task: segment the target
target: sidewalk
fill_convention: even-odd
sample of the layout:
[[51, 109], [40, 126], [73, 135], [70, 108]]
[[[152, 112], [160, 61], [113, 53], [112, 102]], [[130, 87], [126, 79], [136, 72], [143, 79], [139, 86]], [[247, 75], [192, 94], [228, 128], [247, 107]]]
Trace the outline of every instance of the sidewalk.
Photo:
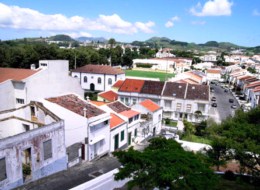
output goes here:
[[91, 180], [98, 176], [108, 172], [114, 169], [119, 167], [120, 165], [116, 158], [107, 156], [104, 157], [96, 161], [90, 162], [85, 162], [81, 164], [72, 167], [67, 170], [60, 172], [27, 184], [16, 188], [16, 190], [66, 190], [74, 187], [83, 183]]

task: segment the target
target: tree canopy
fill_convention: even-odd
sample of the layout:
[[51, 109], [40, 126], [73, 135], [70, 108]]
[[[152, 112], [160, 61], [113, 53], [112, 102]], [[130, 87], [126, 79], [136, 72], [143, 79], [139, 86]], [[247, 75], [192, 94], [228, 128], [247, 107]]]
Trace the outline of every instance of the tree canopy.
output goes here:
[[248, 112], [244, 112], [241, 110], [237, 110], [235, 116], [227, 119], [219, 125], [215, 126], [214, 132], [212, 136], [218, 137], [216, 139], [221, 146], [229, 150], [226, 154], [235, 160], [239, 161], [241, 168], [242, 172], [246, 172], [255, 176], [259, 176], [260, 174], [260, 132], [260, 107], [256, 107], [258, 108], [253, 109]]
[[131, 179], [128, 184], [130, 188], [137, 186], [143, 189], [152, 189], [156, 187], [160, 188], [181, 189], [193, 189], [195, 190], [212, 189], [212, 185], [217, 181], [213, 172], [205, 162], [196, 155], [194, 153], [185, 151], [177, 142], [171, 139], [166, 139], [161, 137], [151, 139], [148, 147], [141, 152], [134, 150], [131, 146], [130, 150], [114, 152], [113, 154], [118, 158], [122, 165], [115, 177], [116, 180], [121, 180], [127, 178]]

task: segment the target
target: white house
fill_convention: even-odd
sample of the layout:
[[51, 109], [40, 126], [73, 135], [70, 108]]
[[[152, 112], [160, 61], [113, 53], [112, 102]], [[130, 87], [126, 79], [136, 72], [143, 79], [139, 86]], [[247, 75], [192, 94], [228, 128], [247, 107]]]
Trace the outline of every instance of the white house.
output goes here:
[[119, 80], [123, 80], [125, 79], [125, 75], [124, 71], [119, 68], [112, 67], [107, 65], [95, 65], [89, 64], [91, 65], [86, 65], [82, 67], [72, 70], [72, 77], [77, 78], [79, 79], [82, 89], [86, 90], [87, 91], [106, 91], [110, 90], [113, 84]]
[[83, 97], [84, 91], [82, 90], [78, 81], [68, 75], [69, 69], [69, 65], [68, 61], [64, 60], [39, 60], [39, 68], [35, 70], [35, 66], [32, 66], [32, 69], [24, 69], [4, 68], [0, 68], [0, 111], [8, 109], [16, 108], [29, 103], [31, 101], [37, 101], [43, 98], [53, 96], [57, 96], [63, 93], [76, 93]]
[[109, 132], [110, 114], [102, 110], [86, 101], [82, 99], [78, 96], [74, 94], [68, 94], [61, 96], [48, 98], [42, 101], [47, 108], [55, 113], [64, 120], [65, 130], [65, 143], [67, 150], [69, 165], [69, 167], [81, 161], [89, 161], [99, 157], [109, 152], [109, 146], [110, 142], [109, 137]]
[[160, 48], [160, 50], [156, 53], [155, 57], [158, 58], [164, 58], [171, 57], [175, 57], [175, 55], [171, 53], [169, 53], [173, 50], [169, 48]]
[[218, 82], [221, 78], [221, 70], [219, 69], [207, 69], [206, 72], [206, 76], [208, 81], [217, 80]]
[[30, 102], [30, 103], [18, 108], [0, 112], [0, 189], [12, 189], [23, 184], [52, 174], [67, 169], [67, 158], [65, 145], [64, 124], [63, 120], [62, 120], [38, 102]]
[[143, 131], [144, 137], [147, 135], [150, 136], [154, 136], [160, 133], [161, 132], [162, 124], [162, 114], [163, 110], [162, 107], [161, 107], [149, 99], [147, 99], [131, 107], [141, 112], [141, 119], [145, 120], [140, 124]]
[[163, 107], [163, 116], [174, 120], [185, 119], [192, 122], [197, 122], [204, 118], [204, 119], [208, 118], [209, 106], [209, 97], [210, 95], [209, 86], [205, 85], [170, 82], [147, 81], [130, 79], [126, 79], [118, 91], [118, 96], [119, 100], [127, 104], [132, 105], [140, 102], [148, 98], [157, 104]]

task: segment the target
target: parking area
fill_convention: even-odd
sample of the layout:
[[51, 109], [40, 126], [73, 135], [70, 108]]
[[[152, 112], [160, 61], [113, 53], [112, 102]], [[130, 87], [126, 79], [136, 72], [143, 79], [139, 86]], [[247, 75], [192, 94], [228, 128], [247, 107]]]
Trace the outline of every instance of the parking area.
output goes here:
[[229, 116], [233, 116], [235, 114], [235, 110], [239, 108], [240, 107], [238, 102], [236, 98], [232, 93], [231, 90], [226, 87], [225, 87], [220, 83], [218, 84], [210, 84], [211, 92], [211, 97], [210, 109], [209, 114], [210, 112], [210, 117], [214, 119], [218, 124]]

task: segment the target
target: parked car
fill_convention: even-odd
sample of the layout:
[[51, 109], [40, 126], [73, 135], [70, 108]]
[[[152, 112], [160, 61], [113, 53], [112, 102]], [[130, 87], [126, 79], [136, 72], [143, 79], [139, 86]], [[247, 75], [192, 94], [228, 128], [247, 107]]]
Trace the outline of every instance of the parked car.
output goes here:
[[225, 89], [224, 92], [228, 92], [228, 89]]
[[217, 103], [212, 103], [212, 107], [217, 107]]
[[234, 99], [229, 99], [230, 104], [231, 103], [234, 103]]
[[212, 101], [216, 101], [216, 97], [212, 97], [211, 100]]
[[231, 108], [236, 109], [237, 107], [237, 105], [231, 105]]

